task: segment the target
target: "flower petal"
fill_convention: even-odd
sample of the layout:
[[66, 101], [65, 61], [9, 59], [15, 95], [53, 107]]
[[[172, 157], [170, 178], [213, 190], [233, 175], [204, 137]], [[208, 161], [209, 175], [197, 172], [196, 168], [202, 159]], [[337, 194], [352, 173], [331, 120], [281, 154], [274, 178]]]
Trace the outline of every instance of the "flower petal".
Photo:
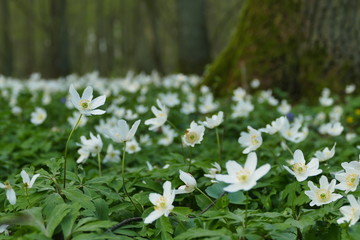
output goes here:
[[30, 185], [30, 180], [29, 175], [25, 172], [27, 171], [22, 170], [20, 174], [23, 180], [23, 183], [25, 183], [29, 185]]
[[106, 96], [105, 95], [101, 95], [103, 96], [100, 96], [94, 99], [91, 103], [91, 108], [94, 109], [95, 109], [100, 106], [104, 105], [104, 104], [106, 100]]
[[127, 135], [127, 140], [131, 140], [134, 136], [140, 124], [141, 120], [137, 120], [132, 126], [128, 134]]
[[256, 181], [262, 177], [266, 174], [267, 174], [271, 167], [270, 164], [266, 164], [262, 166], [255, 170], [253, 177], [254, 180]]
[[91, 86], [87, 86], [84, 91], [81, 98], [82, 99], [91, 101], [93, 97], [93, 88]]
[[11, 188], [12, 189], [8, 189], [6, 190], [6, 194], [8, 201], [11, 202], [9, 203], [13, 205], [16, 204], [16, 195], [15, 191]]
[[245, 165], [244, 167], [252, 173], [255, 171], [257, 163], [257, 156], [255, 152], [252, 152], [248, 154]]
[[145, 224], [149, 224], [151, 223], [162, 216], [163, 214], [163, 212], [161, 211], [155, 210], [149, 214], [145, 219], [144, 222]]

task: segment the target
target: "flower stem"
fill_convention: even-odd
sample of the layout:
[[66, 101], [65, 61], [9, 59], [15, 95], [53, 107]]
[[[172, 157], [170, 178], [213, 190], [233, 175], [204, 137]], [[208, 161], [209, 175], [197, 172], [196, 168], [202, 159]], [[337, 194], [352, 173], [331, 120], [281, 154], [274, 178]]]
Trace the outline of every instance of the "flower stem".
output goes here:
[[246, 191], [246, 192], [245, 196], [246, 195], [245, 210], [245, 215], [244, 224], [244, 228], [248, 227], [247, 226], [248, 209], [248, 191]]
[[82, 117], [82, 115], [81, 113], [75, 125], [71, 131], [68, 137], [66, 144], [64, 155], [64, 173], [63, 186], [65, 190], [66, 187], [66, 180], [67, 164], [67, 157], [68, 145], [72, 135], [75, 130], [79, 124]]
[[192, 147], [189, 147], [189, 162], [188, 167], [188, 171], [189, 173], [191, 169], [192, 157]]
[[204, 196], [215, 206], [215, 202], [206, 194], [200, 189], [197, 187], [194, 188], [198, 191]]
[[125, 159], [126, 147], [126, 143], [127, 143], [125, 140], [123, 149], [122, 164], [122, 174], [123, 188], [124, 194], [128, 197], [130, 201], [133, 205], [139, 212], [140, 214], [141, 212], [141, 211], [136, 205], [133, 201], [129, 194], [128, 193], [126, 189], [125, 182]]
[[283, 143], [286, 148], [293, 157], [294, 154], [287, 144], [286, 141], [283, 141]]
[[98, 162], [99, 176], [102, 176], [101, 165], [101, 160], [100, 151], [98, 154]]
[[29, 207], [31, 207], [31, 204], [29, 200], [28, 189], [25, 185], [25, 191], [26, 197]]
[[221, 164], [221, 150], [220, 139], [219, 135], [218, 128], [215, 128], [217, 141], [218, 149], [218, 153], [219, 161]]

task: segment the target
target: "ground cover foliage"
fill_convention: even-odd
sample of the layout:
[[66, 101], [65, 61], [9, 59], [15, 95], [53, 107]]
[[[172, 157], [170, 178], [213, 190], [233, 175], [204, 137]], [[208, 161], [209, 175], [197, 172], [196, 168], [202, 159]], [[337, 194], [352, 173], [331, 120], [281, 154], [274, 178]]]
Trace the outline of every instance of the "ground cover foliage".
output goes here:
[[[0, 219], [1, 239], [206, 239], [316, 239], [320, 236], [329, 239], [355, 239], [360, 232], [358, 221], [360, 213], [359, 203], [352, 199], [360, 196], [357, 187], [359, 180], [358, 122], [360, 118], [360, 101], [354, 86], [347, 86], [343, 96], [333, 96], [328, 88], [323, 91], [318, 105], [310, 106], [302, 102], [289, 105], [286, 93], [260, 89], [258, 80], [253, 81], [249, 89], [235, 89], [233, 96], [215, 100], [209, 88], [201, 85], [201, 79], [194, 76], [175, 75], [160, 77], [155, 73], [151, 75], [129, 75], [122, 79], [104, 79], [93, 73], [81, 77], [73, 75], [56, 81], [46, 81], [36, 74], [28, 81], [0, 78], [2, 111], [0, 128], [2, 133], [0, 155], [1, 166]], [[107, 111], [103, 114], [86, 116], [86, 111], [71, 137], [68, 145], [66, 179], [64, 184], [64, 153], [69, 135], [80, 115], [81, 109], [74, 107], [69, 91], [70, 85], [81, 94], [87, 86], [92, 86], [94, 98], [105, 95], [105, 104], [97, 108]], [[137, 120], [141, 120], [138, 130], [129, 134], [117, 122], [123, 118], [131, 127]], [[118, 140], [116, 133], [127, 135], [126, 140]], [[325, 176], [332, 183], [328, 184], [324, 181]], [[30, 178], [39, 173], [35, 181]], [[148, 217], [156, 211], [158, 216]], [[301, 151], [306, 162], [302, 162]]]

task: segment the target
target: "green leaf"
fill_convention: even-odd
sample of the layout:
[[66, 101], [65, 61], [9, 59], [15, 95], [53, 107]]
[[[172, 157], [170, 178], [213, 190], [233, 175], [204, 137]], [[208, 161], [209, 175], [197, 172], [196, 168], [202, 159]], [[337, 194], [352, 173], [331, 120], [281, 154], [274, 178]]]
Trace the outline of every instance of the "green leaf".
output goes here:
[[161, 218], [156, 221], [156, 227], [158, 231], [161, 235], [161, 239], [173, 239], [171, 235], [173, 232], [173, 227], [168, 217], [162, 216]]
[[100, 221], [94, 221], [87, 223], [82, 226], [79, 227], [74, 230], [74, 232], [95, 231], [97, 231], [104, 228], [109, 228], [116, 224], [116, 222], [109, 221], [103, 220]]
[[79, 203], [83, 208], [93, 211], [95, 211], [95, 207], [91, 200], [92, 200], [92, 198], [86, 195], [81, 191], [79, 189], [73, 188], [71, 189], [69, 189], [63, 190], [63, 192], [67, 198], [73, 202]]
[[72, 229], [74, 228], [74, 224], [79, 214], [79, 211], [81, 207], [80, 204], [76, 203], [75, 203], [70, 206], [70, 212], [66, 215], [61, 223], [61, 226], [63, 233], [65, 239], [69, 238], [72, 233]]
[[61, 222], [63, 219], [70, 211], [71, 210], [67, 204], [64, 203], [59, 205], [55, 208], [54, 208], [50, 215], [50, 217], [51, 218], [47, 219], [47, 225], [46, 230], [47, 234], [46, 235], [51, 238], [56, 228]]
[[101, 199], [97, 199], [93, 201], [96, 209], [95, 214], [98, 218], [99, 219], [104, 220], [108, 220], [109, 218], [109, 210], [108, 205], [105, 200]]
[[221, 237], [221, 239], [230, 239], [231, 233], [231, 232], [226, 229], [213, 230], [209, 230], [200, 228], [193, 228], [175, 237], [175, 240], [184, 240], [200, 238], [206, 238], [206, 239], [210, 237]]
[[245, 204], [246, 197], [242, 191], [240, 191], [236, 192], [228, 193], [228, 197], [230, 201], [230, 203], [235, 204]]
[[227, 186], [227, 184], [223, 183], [216, 183], [211, 186], [207, 188], [205, 189], [207, 190], [205, 190], [207, 194], [211, 197], [215, 198], [219, 198], [224, 192], [223, 188]]

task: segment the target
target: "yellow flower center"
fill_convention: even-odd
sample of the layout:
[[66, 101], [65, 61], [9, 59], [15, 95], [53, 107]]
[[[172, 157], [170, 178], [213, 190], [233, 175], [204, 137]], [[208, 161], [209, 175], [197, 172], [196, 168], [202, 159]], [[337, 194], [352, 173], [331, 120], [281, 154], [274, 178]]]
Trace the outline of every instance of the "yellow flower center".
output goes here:
[[80, 100], [80, 107], [84, 110], [86, 110], [90, 108], [90, 101], [88, 100]]
[[302, 174], [302, 173], [306, 172], [306, 171], [308, 167], [303, 163], [295, 163], [293, 166], [293, 171], [298, 174]]
[[256, 135], [252, 135], [251, 137], [251, 141], [252, 145], [258, 145], [259, 143], [258, 139], [257, 141], [257, 136]]
[[243, 183], [248, 181], [250, 176], [250, 171], [246, 169], [242, 168], [244, 169], [239, 170], [241, 171], [236, 172], [236, 178], [237, 178], [239, 182]]
[[134, 145], [130, 145], [129, 148], [130, 150], [135, 151], [136, 150], [136, 146]]
[[166, 208], [166, 198], [165, 200], [164, 196], [161, 196], [157, 202], [156, 201], [156, 206], [154, 206], [154, 209], [157, 210]]
[[319, 189], [321, 190], [318, 190], [316, 194], [317, 198], [320, 202], [326, 202], [330, 200], [330, 196], [331, 194], [329, 190], [323, 189]]
[[357, 177], [357, 175], [355, 174], [350, 174], [346, 176], [346, 184], [351, 187], [354, 187]]
[[198, 141], [199, 139], [199, 137], [197, 133], [195, 132], [186, 132], [185, 135], [185, 140], [189, 143], [194, 143]]

